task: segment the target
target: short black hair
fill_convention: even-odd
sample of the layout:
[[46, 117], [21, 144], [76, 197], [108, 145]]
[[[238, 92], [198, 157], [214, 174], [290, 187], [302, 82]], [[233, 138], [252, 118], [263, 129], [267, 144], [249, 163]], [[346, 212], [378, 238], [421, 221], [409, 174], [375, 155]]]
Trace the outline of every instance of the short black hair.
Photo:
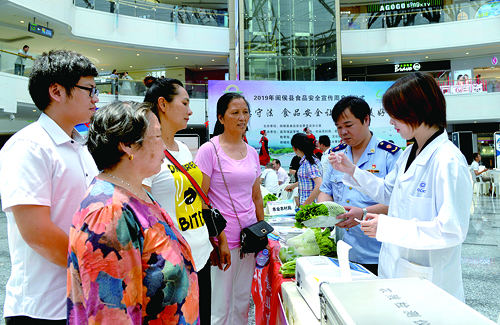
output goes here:
[[31, 70], [28, 87], [31, 98], [40, 111], [44, 111], [50, 104], [51, 100], [49, 94], [49, 87], [56, 83], [64, 87], [68, 96], [71, 97], [75, 85], [79, 82], [80, 78], [89, 76], [98, 77], [98, 71], [92, 62], [84, 56], [74, 51], [62, 50], [52, 50], [48, 53], [44, 52], [35, 62]]
[[319, 143], [325, 145], [326, 147], [330, 147], [331, 143], [330, 138], [326, 135], [321, 135], [318, 140]]
[[389, 116], [408, 125], [414, 129], [423, 124], [429, 127], [436, 126], [446, 128], [447, 124], [446, 117], [446, 101], [440, 88], [434, 78], [428, 74], [420, 72], [415, 72], [399, 79], [387, 90], [383, 96], [382, 101], [384, 107]]
[[281, 167], [281, 163], [279, 159], [273, 159], [274, 163], [275, 161], [277, 165], [278, 163]]
[[472, 160], [474, 161], [479, 155], [480, 154], [476, 152], [472, 154]]
[[29, 45], [25, 45], [24, 44], [23, 49], [25, 48], [29, 48]]
[[134, 145], [142, 147], [146, 132], [149, 126], [149, 121], [146, 115], [151, 112], [152, 103], [125, 102], [115, 101], [97, 110], [95, 114], [91, 117], [88, 133], [87, 144], [88, 149], [94, 159], [99, 170], [111, 169], [120, 162], [125, 153], [119, 149], [119, 144], [122, 143], [127, 146]]
[[340, 116], [348, 109], [349, 109], [352, 114], [363, 124], [367, 115], [371, 120], [371, 110], [367, 102], [363, 99], [359, 97], [353, 96], [346, 96], [338, 101], [333, 108], [331, 114], [334, 123], [336, 123]]

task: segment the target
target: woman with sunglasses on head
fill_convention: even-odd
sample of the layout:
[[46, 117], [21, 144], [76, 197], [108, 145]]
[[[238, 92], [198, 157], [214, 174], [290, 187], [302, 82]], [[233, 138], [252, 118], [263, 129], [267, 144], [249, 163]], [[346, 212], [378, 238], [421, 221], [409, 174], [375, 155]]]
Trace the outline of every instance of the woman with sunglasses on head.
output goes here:
[[228, 263], [224, 269], [213, 267], [211, 271], [212, 281], [212, 295], [214, 303], [212, 305], [212, 324], [225, 325], [247, 324], [250, 301], [251, 286], [256, 262], [254, 254], [240, 255], [240, 235], [242, 229], [264, 219], [263, 202], [260, 189], [260, 178], [261, 172], [258, 155], [255, 149], [244, 142], [242, 138], [250, 118], [250, 113], [248, 103], [240, 93], [226, 93], [220, 97], [217, 103], [217, 121], [214, 128], [214, 137], [208, 142], [201, 146], [195, 159], [196, 163], [203, 173], [203, 189], [215, 206], [227, 220], [227, 226], [225, 231], [230, 251], [230, 260], [221, 260], [221, 264]]
[[389, 206], [388, 215], [368, 213], [365, 220], [361, 222], [361, 228], [365, 234], [382, 242], [379, 260], [379, 278], [424, 277], [460, 300], [464, 301], [461, 267], [461, 245], [466, 237], [469, 223], [472, 194], [472, 184], [466, 159], [460, 151], [448, 138], [446, 130], [446, 101], [435, 80], [429, 75], [417, 72], [397, 80], [385, 93], [382, 100], [384, 108], [391, 118], [390, 122], [404, 139], [414, 141], [399, 158], [393, 171], [383, 179], [378, 178], [366, 171], [359, 170], [344, 154], [330, 154], [330, 161], [335, 169], [348, 174], [344, 176], [345, 183], [370, 196], [379, 202]]
[[[201, 325], [210, 324], [211, 308], [211, 298], [210, 255], [213, 249], [209, 239], [207, 227], [202, 216], [202, 209], [203, 201], [190, 180], [166, 157], [159, 173], [147, 178], [143, 182], [144, 187], [151, 192], [172, 219], [175, 225], [190, 245], [197, 272], [200, 296], [200, 319]], [[189, 106], [190, 98], [181, 81], [168, 78], [159, 79], [152, 77], [148, 77], [143, 81], [148, 88], [144, 101], [153, 104], [152, 111], [160, 121], [161, 129], [161, 137], [171, 155], [177, 160], [201, 187], [203, 176], [201, 171], [193, 161], [192, 155], [188, 147], [180, 141], [174, 139], [176, 132], [186, 128], [190, 117], [193, 113]], [[221, 248], [221, 255], [229, 257], [229, 252], [224, 231], [218, 238]]]

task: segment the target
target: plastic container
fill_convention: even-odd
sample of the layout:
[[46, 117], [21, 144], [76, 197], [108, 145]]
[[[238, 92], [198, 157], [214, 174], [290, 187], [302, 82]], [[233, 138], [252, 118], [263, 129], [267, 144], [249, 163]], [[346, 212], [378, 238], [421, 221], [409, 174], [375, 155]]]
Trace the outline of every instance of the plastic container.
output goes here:
[[267, 249], [262, 250], [264, 251], [259, 252], [256, 258], [256, 268], [261, 269], [265, 266], [269, 258], [269, 253]]

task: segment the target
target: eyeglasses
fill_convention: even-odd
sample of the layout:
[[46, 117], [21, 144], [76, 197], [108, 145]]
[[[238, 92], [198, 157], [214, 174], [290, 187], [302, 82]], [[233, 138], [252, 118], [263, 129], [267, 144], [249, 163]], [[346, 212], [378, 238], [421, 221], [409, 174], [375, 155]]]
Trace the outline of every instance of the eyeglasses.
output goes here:
[[89, 92], [89, 96], [92, 98], [99, 95], [99, 89], [98, 89], [95, 87], [88, 87], [77, 85], [74, 86], [76, 87], [84, 90], [88, 90]]

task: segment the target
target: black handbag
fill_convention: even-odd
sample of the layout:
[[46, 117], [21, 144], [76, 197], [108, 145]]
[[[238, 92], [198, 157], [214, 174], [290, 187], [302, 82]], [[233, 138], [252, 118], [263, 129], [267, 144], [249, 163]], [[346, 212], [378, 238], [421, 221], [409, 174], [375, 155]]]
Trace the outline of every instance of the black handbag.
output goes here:
[[268, 244], [268, 239], [267, 235], [275, 229], [267, 223], [267, 222], [263, 220], [256, 222], [256, 223], [242, 229], [241, 223], [239, 219], [232, 199], [222, 170], [220, 160], [214, 143], [210, 141], [214, 146], [215, 151], [223, 180], [230, 200], [236, 217], [241, 230], [240, 237], [240, 258], [243, 258], [244, 255], [250, 253], [257, 253], [265, 249]]
[[208, 229], [209, 237], [215, 237], [219, 236], [221, 232], [225, 229], [227, 222], [218, 209], [214, 208], [210, 203], [208, 198], [198, 184], [193, 178], [177, 160], [170, 154], [168, 150], [164, 151], [166, 157], [189, 179], [191, 183], [205, 203], [209, 209], [202, 209], [202, 216]]

